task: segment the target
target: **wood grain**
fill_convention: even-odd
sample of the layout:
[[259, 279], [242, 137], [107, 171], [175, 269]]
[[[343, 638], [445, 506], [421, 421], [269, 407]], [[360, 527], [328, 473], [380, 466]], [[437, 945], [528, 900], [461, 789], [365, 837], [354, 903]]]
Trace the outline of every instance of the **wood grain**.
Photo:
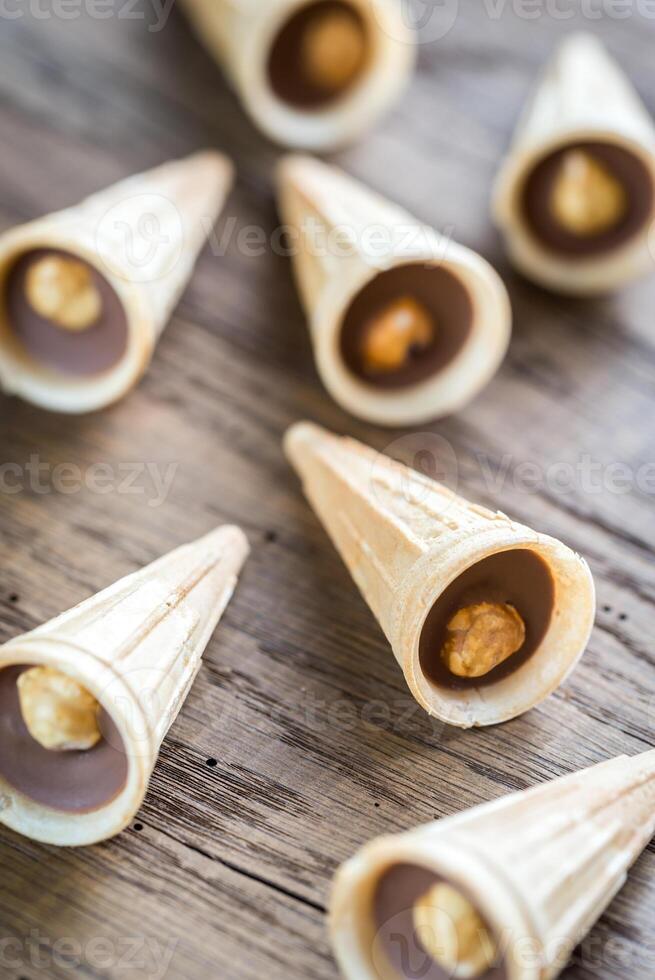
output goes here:
[[[86, 418], [61, 418], [8, 399], [0, 400], [0, 462], [74, 464], [84, 473], [100, 460], [119, 474], [135, 462], [175, 468], [170, 493], [159, 507], [148, 475], [139, 478], [143, 493], [41, 492], [0, 493], [0, 642], [24, 631], [160, 554], [226, 520], [241, 523], [254, 549], [234, 599], [206, 654], [206, 665], [165, 745], [138, 823], [114, 841], [74, 853], [40, 847], [0, 829], [0, 975], [4, 978], [88, 977], [250, 980], [263, 974], [281, 980], [337, 977], [324, 932], [324, 910], [333, 869], [370, 837], [420, 823], [611, 756], [650, 748], [654, 733], [655, 475], [655, 331], [655, 280], [607, 301], [571, 302], [549, 296], [517, 278], [509, 269], [488, 217], [490, 184], [528, 86], [558, 37], [577, 26], [593, 29], [630, 70], [649, 107], [655, 111], [654, 22], [633, 9], [627, 18], [518, 17], [517, 5], [461, 0], [455, 24], [443, 39], [421, 45], [419, 70], [408, 97], [370, 137], [336, 159], [350, 171], [489, 258], [507, 279], [517, 317], [512, 348], [499, 376], [466, 412], [432, 427], [454, 449], [460, 491], [561, 538], [589, 558], [599, 593], [599, 614], [587, 657], [565, 687], [531, 714], [494, 730], [461, 732], [433, 724], [411, 700], [387, 644], [306, 502], [280, 451], [281, 434], [290, 422], [305, 416], [384, 448], [400, 435], [360, 424], [340, 411], [321, 388], [287, 260], [270, 252], [251, 257], [238, 247], [236, 232], [256, 225], [271, 234], [276, 224], [271, 175], [279, 152], [258, 136], [177, 10], [159, 33], [146, 18], [2, 19], [0, 34], [0, 221], [3, 228], [67, 204], [117, 178], [206, 145], [224, 148], [238, 163], [238, 182], [216, 234], [237, 223], [224, 256], [205, 252], [144, 382], [114, 409]], [[565, 974], [566, 980], [647, 980], [655, 973], [655, 849], [648, 848], [629, 882]], [[628, 492], [555, 484], [563, 464], [579, 468], [584, 456], [606, 468], [620, 462], [634, 478]], [[548, 477], [528, 493], [515, 472], [523, 461], [535, 462]]]

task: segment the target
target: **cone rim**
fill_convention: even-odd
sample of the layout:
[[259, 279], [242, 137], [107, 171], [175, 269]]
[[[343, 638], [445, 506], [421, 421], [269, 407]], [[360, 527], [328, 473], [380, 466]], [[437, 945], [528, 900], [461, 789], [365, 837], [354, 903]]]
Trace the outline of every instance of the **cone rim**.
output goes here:
[[316, 152], [338, 149], [360, 137], [362, 130], [373, 126], [399, 97], [407, 85], [417, 57], [415, 32], [406, 24], [390, 2], [378, 0], [374, 11], [368, 0], [345, 0], [352, 6], [356, 7], [374, 32], [376, 53], [371, 66], [362, 79], [340, 98], [317, 111], [303, 110], [285, 103], [271, 88], [266, 68], [271, 44], [286, 21], [297, 9], [310, 4], [313, 0], [288, 0], [278, 8], [258, 9], [258, 19], [254, 25], [250, 22], [252, 33], [234, 56], [234, 63], [228, 67], [248, 113], [260, 130], [276, 145]]
[[[457, 245], [457, 254], [446, 260], [432, 257], [429, 252], [394, 256], [381, 267], [370, 267], [346, 293], [346, 281], [334, 284], [334, 292], [343, 294], [338, 299], [327, 291], [313, 318], [317, 367], [325, 386], [334, 400], [354, 416], [375, 424], [391, 427], [425, 423], [451, 415], [472, 401], [492, 381], [506, 354], [511, 337], [512, 313], [510, 298], [499, 274], [483, 257], [463, 246]], [[424, 264], [447, 269], [462, 283], [469, 294], [474, 308], [472, 330], [455, 358], [432, 376], [401, 389], [379, 389], [356, 378], [347, 368], [340, 355], [338, 340], [344, 315], [360, 291], [377, 276], [393, 268], [414, 264]]]
[[[458, 554], [440, 555], [437, 588], [433, 588], [430, 581], [430, 568], [440, 550], [438, 545], [428, 550], [410, 572], [410, 580], [402, 590], [404, 605], [398, 616], [398, 631], [393, 644], [411, 692], [426, 711], [443, 722], [464, 728], [481, 727], [505, 723], [527, 712], [555, 692], [568, 678], [584, 655], [593, 628], [595, 615], [595, 587], [589, 567], [582, 558], [556, 539], [536, 532], [499, 515], [498, 525], [460, 540]], [[502, 552], [525, 549], [533, 551], [547, 564], [555, 584], [555, 601], [549, 627], [538, 648], [526, 662], [506, 678], [488, 686], [454, 691], [432, 684], [425, 676], [420, 665], [419, 644], [426, 619], [439, 596], [464, 571], [486, 558]], [[575, 609], [574, 625], [564, 632], [571, 637], [555, 639], [561, 631], [562, 609], [568, 618]], [[564, 595], [567, 574], [571, 576], [574, 596]]]
[[[12, 786], [0, 774], [0, 796], [9, 799], [9, 805], [0, 809], [0, 821], [22, 835], [42, 843], [60, 846], [87, 846], [120, 833], [128, 824], [143, 803], [158, 752], [139, 702], [124, 679], [107, 664], [95, 657], [91, 651], [55, 634], [39, 636], [29, 633], [11, 640], [0, 648], [0, 670], [23, 664], [52, 667], [74, 679], [93, 695], [106, 710], [120, 734], [125, 750], [128, 766], [126, 782], [117, 795], [98, 807], [86, 812], [64, 811], [33, 800]], [[142, 743], [139, 752], [129, 751], [135, 736], [126, 724], [122, 713], [116, 713], [106, 701], [106, 693], [110, 685], [130, 703], [130, 717], [150, 733], [146, 752]]]
[[49, 228], [38, 219], [39, 228], [36, 222], [13, 229], [0, 239], [0, 290], [14, 262], [23, 254], [36, 248], [51, 248], [63, 250], [86, 262], [107, 281], [119, 299], [126, 317], [128, 330], [128, 343], [122, 358], [108, 370], [87, 376], [70, 376], [41, 364], [27, 353], [11, 338], [7, 328], [0, 322], [0, 383], [7, 394], [18, 396], [43, 409], [69, 414], [92, 412], [109, 406], [122, 398], [136, 383], [148, 366], [156, 345], [155, 319], [140, 288], [111, 272], [95, 251], [79, 241], [71, 229]]
[[[647, 274], [655, 260], [655, 204], [649, 218], [630, 240], [593, 257], [562, 255], [547, 248], [533, 235], [522, 214], [520, 201], [521, 189], [530, 170], [544, 157], [568, 144], [586, 141], [606, 142], [622, 148], [636, 157], [647, 168], [655, 188], [655, 127], [631, 80], [597, 36], [587, 31], [576, 31], [566, 37], [556, 48], [536, 83], [533, 96], [528, 100], [516, 128], [514, 138], [496, 177], [492, 193], [492, 212], [494, 223], [505, 239], [506, 248], [513, 265], [529, 279], [554, 292], [578, 296], [607, 294]], [[576, 47], [587, 49], [596, 69], [609, 65], [617, 94], [617, 104], [608, 112], [590, 110], [570, 119], [548, 120], [542, 127], [530, 129], [526, 122], [532, 118], [540, 93], [563, 83], [554, 75], [563, 56], [571, 63], [576, 57]], [[623, 114], [618, 112], [618, 99], [625, 103]], [[585, 49], [577, 53], [577, 60], [584, 59]]]
[[[108, 263], [95, 245], [90, 245], [84, 234], [80, 235], [74, 221], [64, 220], [91, 201], [116, 193], [128, 183], [142, 181], [145, 187], [157, 179], [155, 175], [166, 168], [177, 167], [184, 170], [187, 180], [192, 183], [197, 169], [211, 166], [217, 184], [211, 196], [220, 202], [225, 200], [234, 180], [234, 164], [226, 154], [212, 148], [197, 151], [179, 159], [170, 159], [148, 170], [130, 175], [98, 190], [61, 211], [50, 213], [9, 229], [0, 236], [0, 291], [13, 264], [22, 254], [35, 248], [54, 248], [66, 251], [87, 263], [107, 281], [122, 305], [127, 322], [128, 338], [126, 349], [118, 362], [105, 371], [86, 376], [69, 375], [41, 363], [24, 351], [12, 337], [2, 318], [0, 322], [0, 385], [7, 394], [18, 396], [43, 409], [68, 414], [84, 414], [106, 408], [120, 400], [136, 385], [147, 369], [154, 353], [160, 333], [160, 317], [149, 297], [147, 285], [120, 274], [118, 268]], [[194, 264], [189, 272], [189, 279], [193, 273]]]
[[[507, 935], [529, 940], [540, 947], [540, 936], [528, 910], [499, 867], [489, 861], [466, 840], [458, 840], [457, 834], [447, 831], [448, 818], [444, 818], [442, 840], [433, 836], [426, 842], [421, 834], [422, 828], [395, 835], [386, 835], [369, 842], [352, 858], [339, 868], [333, 881], [329, 900], [328, 927], [335, 955], [345, 976], [352, 980], [388, 980], [396, 976], [393, 968], [381, 976], [374, 952], [375, 926], [369, 911], [376, 884], [388, 869], [399, 864], [412, 864], [435, 872], [468, 897], [491, 928], [500, 947], [506, 945]], [[540, 980], [542, 964], [522, 966], [505, 950], [504, 959], [508, 980]]]
[[[290, 221], [284, 197], [299, 199], [301, 211], [322, 213], [320, 200], [314, 205], [312, 189], [319, 185], [323, 193], [330, 178], [345, 185], [370, 196], [371, 227], [382, 224], [392, 228], [394, 219], [417, 231], [408, 239], [389, 242], [389, 247], [378, 254], [370, 253], [355, 239], [347, 255], [335, 255], [333, 263], [326, 260], [317, 293], [306, 295], [300, 272], [303, 262], [320, 262], [320, 256], [297, 254], [292, 259], [310, 331], [317, 370], [330, 396], [351, 415], [387, 427], [425, 423], [453, 413], [474, 399], [493, 378], [508, 350], [512, 327], [512, 307], [508, 291], [499, 273], [484, 256], [440, 233], [358, 179], [338, 168], [303, 154], [288, 154], [278, 164], [276, 174], [279, 208], [287, 223], [297, 228], [297, 221]], [[463, 285], [473, 305], [472, 330], [454, 359], [430, 377], [398, 389], [382, 389], [355, 376], [343, 361], [340, 348], [341, 327], [348, 308], [369, 282], [393, 268], [417, 264], [446, 269]], [[348, 198], [344, 202], [344, 216], [349, 212]]]
[[[519, 271], [546, 289], [576, 296], [605, 294], [647, 274], [655, 261], [655, 204], [650, 217], [632, 239], [602, 254], [589, 257], [562, 256], [544, 247], [531, 232], [521, 212], [520, 201], [521, 187], [530, 171], [540, 160], [571, 142], [571, 137], [563, 136], [521, 152], [513, 162], [509, 157], [497, 179], [493, 194], [493, 216], [495, 225], [503, 235], [510, 258]], [[635, 138], [608, 130], [591, 128], [572, 132], [573, 139], [595, 140], [622, 146], [639, 158], [649, 171], [655, 188], [655, 141], [650, 148]]]

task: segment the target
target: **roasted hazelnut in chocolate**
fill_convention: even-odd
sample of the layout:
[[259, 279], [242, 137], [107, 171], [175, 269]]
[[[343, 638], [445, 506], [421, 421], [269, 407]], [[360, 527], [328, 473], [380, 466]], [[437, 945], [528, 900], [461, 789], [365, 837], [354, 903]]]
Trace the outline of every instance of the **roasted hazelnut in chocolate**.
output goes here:
[[499, 171], [493, 195], [493, 212], [513, 263], [525, 275], [544, 287], [569, 295], [603, 295], [653, 271], [652, 225], [655, 218], [655, 128], [652, 118], [627, 76], [593, 34], [573, 33], [565, 37], [552, 56], [522, 114], [509, 149]]
[[485, 558], [473, 565], [455, 579], [438, 598], [428, 615], [420, 637], [420, 665], [425, 676], [434, 684], [454, 689], [485, 686], [506, 678], [524, 664], [539, 649], [550, 624], [555, 597], [553, 576], [546, 562], [536, 553], [527, 549], [511, 549]]
[[127, 178], [62, 211], [54, 212], [0, 234], [0, 388], [52, 411], [76, 414], [99, 410], [122, 398], [139, 380], [149, 364], [156, 345], [193, 270], [195, 259], [204, 243], [213, 218], [218, 214], [233, 179], [231, 162], [215, 151], [204, 151]]
[[200, 667], [203, 652], [231, 596], [248, 549], [244, 534], [236, 527], [222, 527], [117, 582], [45, 624], [0, 646], [0, 822], [35, 840], [62, 846], [81, 846], [109, 838], [124, 829], [143, 801], [162, 741], [181, 708]]
[[128, 339], [128, 321], [122, 302], [105, 277], [89, 263], [71, 253], [56, 249], [41, 248], [27, 251], [15, 261], [5, 277], [3, 299], [7, 328], [25, 355], [47, 368], [66, 374], [82, 376], [94, 375], [111, 369], [124, 357]]
[[245, 108], [258, 127], [276, 143], [322, 153], [358, 139], [395, 102], [406, 85], [416, 57], [415, 30], [398, 0], [233, 0], [180, 0], [201, 40], [225, 70]]
[[532, 233], [542, 246], [555, 253], [581, 259], [607, 253], [624, 245], [642, 232], [652, 219], [655, 195], [652, 174], [641, 159], [627, 148], [607, 142], [593, 141], [567, 144], [544, 156], [526, 176], [521, 195], [524, 218]]
[[294, 107], [305, 110], [322, 108], [341, 97], [352, 88], [366, 69], [370, 41], [367, 25], [355, 6], [341, 0], [317, 0], [302, 7], [293, 14], [280, 30], [271, 48], [268, 65], [268, 72], [272, 89], [281, 100]]
[[420, 263], [406, 263], [380, 273], [357, 294], [346, 311], [341, 328], [340, 344], [343, 360], [354, 376], [367, 384], [382, 388], [400, 388], [417, 384], [437, 374], [453, 362], [462, 349], [471, 332], [473, 320], [473, 304], [469, 292], [457, 275], [443, 266]]
[[565, 969], [573, 951], [623, 886], [629, 869], [655, 832], [655, 751], [629, 758], [624, 756], [409, 830], [371, 841], [337, 871], [330, 901], [330, 935], [342, 975], [349, 980], [552, 980]]
[[398, 864], [389, 868], [380, 878], [374, 892], [372, 915], [374, 922], [374, 956], [377, 966], [383, 957], [400, 980], [414, 980], [417, 976], [425, 980], [504, 980], [507, 975], [500, 950], [492, 929], [471, 900], [454, 884], [426, 868], [410, 864]]
[[39, 666], [18, 665], [0, 669], [0, 778], [30, 800], [55, 810], [73, 813], [90, 812], [110, 803], [126, 785], [128, 763], [121, 737], [112, 719], [82, 686], [62, 672]]
[[511, 311], [508, 294], [497, 272], [479, 255], [429, 227], [399, 207], [337, 169], [311, 158], [290, 156], [279, 166], [279, 200], [281, 217], [294, 233], [293, 266], [312, 336], [317, 369], [328, 390], [341, 406], [360, 418], [394, 427], [428, 422], [462, 408], [492, 378], [506, 351], [511, 329]]

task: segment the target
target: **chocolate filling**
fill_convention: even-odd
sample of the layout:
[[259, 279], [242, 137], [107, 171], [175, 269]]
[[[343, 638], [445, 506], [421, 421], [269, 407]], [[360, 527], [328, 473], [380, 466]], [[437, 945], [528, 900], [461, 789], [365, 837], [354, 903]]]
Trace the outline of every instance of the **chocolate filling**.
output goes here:
[[[487, 686], [506, 678], [520, 668], [536, 651], [542, 642], [550, 624], [555, 601], [555, 586], [553, 576], [546, 562], [532, 550], [518, 549], [499, 553], [484, 559], [465, 571], [439, 596], [428, 615], [420, 637], [419, 654], [421, 668], [427, 679], [436, 685], [453, 690]], [[441, 653], [447, 634], [447, 624], [459, 609], [484, 602], [512, 605], [524, 621], [526, 635], [522, 647], [502, 663], [482, 677], [467, 678], [454, 675], [442, 660]]]
[[120, 734], [111, 717], [102, 709], [98, 719], [103, 738], [89, 751], [51, 751], [44, 748], [30, 735], [22, 716], [16, 681], [20, 674], [29, 668], [25, 664], [0, 670], [0, 776], [15, 789], [34, 801], [56, 810], [73, 813], [83, 813], [95, 810], [110, 802], [121, 792], [127, 781], [128, 761]]
[[360, 32], [365, 42], [367, 35], [367, 27], [359, 11], [342, 0], [318, 0], [302, 8], [289, 19], [278, 34], [271, 48], [268, 63], [268, 73], [270, 84], [277, 97], [295, 108], [303, 110], [314, 110], [324, 108], [341, 97], [356, 84], [364, 67], [364, 63], [348, 82], [335, 90], [319, 85], [308, 76], [302, 57], [303, 41], [308, 31], [317, 26], [322, 19], [335, 14], [344, 15], [350, 19], [355, 29]]
[[[91, 265], [73, 254], [58, 249], [34, 249], [22, 255], [9, 271], [4, 288], [5, 313], [10, 331], [28, 355], [45, 366], [70, 375], [87, 376], [109, 370], [117, 364], [125, 354], [128, 338], [127, 318], [122, 302], [108, 281]], [[96, 322], [87, 329], [75, 333], [38, 314], [29, 303], [26, 292], [26, 277], [31, 266], [46, 257], [60, 257], [74, 260], [88, 267], [93, 283], [101, 296], [102, 310]]]
[[[377, 940], [387, 959], [401, 980], [452, 980], [452, 973], [436, 963], [420, 942], [414, 927], [413, 912], [416, 902], [437, 883], [453, 884], [448, 880], [425, 868], [410, 864], [398, 864], [393, 866], [380, 878], [373, 900], [373, 914]], [[506, 980], [507, 974], [505, 963], [501, 961], [480, 974], [479, 980]], [[485, 927], [492, 936], [493, 931], [485, 920]]]
[[[414, 385], [427, 379], [445, 369], [460, 353], [472, 330], [474, 313], [472, 299], [468, 290], [460, 279], [445, 267], [412, 262], [380, 273], [363, 288], [352, 301], [343, 319], [340, 337], [340, 348], [342, 359], [352, 374], [365, 383], [374, 387], [394, 389]], [[420, 303], [430, 314], [434, 324], [434, 337], [429, 346], [410, 351], [409, 357], [398, 370], [372, 373], [366, 366], [363, 353], [365, 340], [372, 323], [388, 306], [403, 297], [411, 297]]]
[[[543, 158], [528, 175], [522, 191], [521, 204], [524, 218], [532, 233], [542, 246], [555, 253], [580, 258], [592, 257], [622, 246], [641, 231], [652, 218], [655, 196], [652, 177], [646, 165], [634, 154], [622, 147], [605, 142], [580, 142], [563, 147]], [[551, 203], [556, 183], [560, 175], [563, 159], [570, 151], [582, 151], [604, 166], [623, 187], [627, 197], [627, 209], [618, 221], [608, 229], [595, 235], [581, 236], [565, 228], [556, 218]]]

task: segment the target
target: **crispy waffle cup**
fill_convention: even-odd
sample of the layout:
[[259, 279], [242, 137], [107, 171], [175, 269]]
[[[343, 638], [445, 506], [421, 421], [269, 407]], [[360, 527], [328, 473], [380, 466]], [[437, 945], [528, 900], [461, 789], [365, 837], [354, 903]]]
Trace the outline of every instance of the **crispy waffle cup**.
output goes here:
[[252, 120], [272, 141], [294, 148], [324, 152], [355, 140], [397, 101], [408, 82], [415, 62], [415, 40], [413, 32], [406, 24], [399, 5], [390, 0], [346, 0], [361, 16], [367, 28], [370, 50], [367, 67], [361, 80], [347, 93], [332, 105], [316, 110], [294, 108], [281, 100], [271, 86], [267, 67], [271, 48], [278, 33], [293, 15], [309, 4], [309, 0], [203, 0], [181, 0], [198, 36], [222, 67]]
[[[427, 712], [447, 723], [463, 728], [496, 724], [518, 716], [535, 706], [562, 684], [584, 652], [594, 620], [595, 594], [592, 577], [585, 561], [559, 541], [467, 501], [433, 480], [351, 439], [340, 438], [309, 423], [297, 423], [286, 433], [285, 450], [302, 481], [304, 492], [385, 633], [414, 698]], [[555, 601], [550, 626], [538, 649], [518, 670], [493, 685], [454, 690], [434, 685], [422, 671], [419, 655], [420, 636], [427, 616], [438, 596], [465, 570], [484, 558], [513, 549], [530, 549], [548, 564], [555, 584]]]
[[[354, 416], [383, 425], [398, 426], [419, 423], [452, 413], [467, 404], [493, 377], [505, 354], [511, 334], [511, 310], [507, 291], [494, 269], [480, 255], [427, 227], [411, 215], [337, 169], [307, 157], [288, 156], [278, 170], [279, 210], [290, 233], [295, 277], [309, 323], [317, 367], [323, 382], [334, 399]], [[398, 390], [380, 389], [359, 380], [347, 368], [340, 353], [339, 336], [343, 317], [356, 295], [381, 272], [410, 262], [445, 267], [461, 280], [472, 297], [474, 316], [470, 336], [453, 362], [429, 379]]]
[[589, 295], [606, 293], [654, 270], [653, 219], [629, 242], [605, 254], [576, 260], [570, 256], [560, 256], [544, 248], [529, 230], [521, 206], [521, 193], [527, 176], [539, 161], [560, 147], [585, 141], [607, 142], [630, 151], [643, 161], [655, 181], [655, 125], [629, 80], [594, 35], [581, 33], [569, 36], [561, 45], [548, 65], [522, 115], [509, 151], [500, 169], [493, 195], [493, 210], [496, 223], [504, 237], [511, 260], [520, 272], [546, 288], [567, 294]]
[[655, 832], [655, 751], [632, 757], [620, 757], [594, 767], [401, 834], [379, 838], [367, 845], [338, 871], [332, 893], [330, 923], [333, 946], [344, 977], [350, 980], [399, 980], [380, 947], [372, 911], [373, 896], [381, 876], [394, 865], [411, 864], [433, 871], [466, 894], [492, 929], [505, 960], [507, 980], [553, 980], [565, 967], [572, 951], [594, 925], [626, 881], [627, 872]]
[[193, 543], [181, 547], [152, 564], [123, 579], [42, 626], [0, 647], [0, 670], [17, 665], [45, 665], [69, 675], [90, 692], [110, 716], [118, 730], [128, 763], [127, 780], [117, 796], [98, 809], [86, 813], [58, 811], [36, 802], [14, 789], [0, 773], [0, 821], [23, 835], [42, 842], [64, 846], [86, 845], [114, 836], [127, 826], [141, 805], [165, 735], [179, 713], [200, 668], [203, 653], [233, 593], [239, 573], [249, 549], [243, 532], [237, 527], [223, 526]]
[[0, 384], [7, 393], [14, 394], [47, 409], [68, 413], [83, 413], [103, 408], [122, 397], [136, 384], [147, 369], [157, 343], [193, 271], [195, 261], [222, 207], [233, 180], [233, 166], [225, 156], [213, 151], [204, 151], [131, 177], [97, 193], [73, 207], [19, 226], [0, 236], [0, 290], [15, 260], [32, 249], [51, 248], [71, 252], [97, 269], [111, 285], [123, 305], [128, 321], [128, 343], [124, 356], [113, 368], [100, 374], [83, 377], [70, 376], [39, 364], [25, 353], [11, 333], [4, 310], [0, 315]]

